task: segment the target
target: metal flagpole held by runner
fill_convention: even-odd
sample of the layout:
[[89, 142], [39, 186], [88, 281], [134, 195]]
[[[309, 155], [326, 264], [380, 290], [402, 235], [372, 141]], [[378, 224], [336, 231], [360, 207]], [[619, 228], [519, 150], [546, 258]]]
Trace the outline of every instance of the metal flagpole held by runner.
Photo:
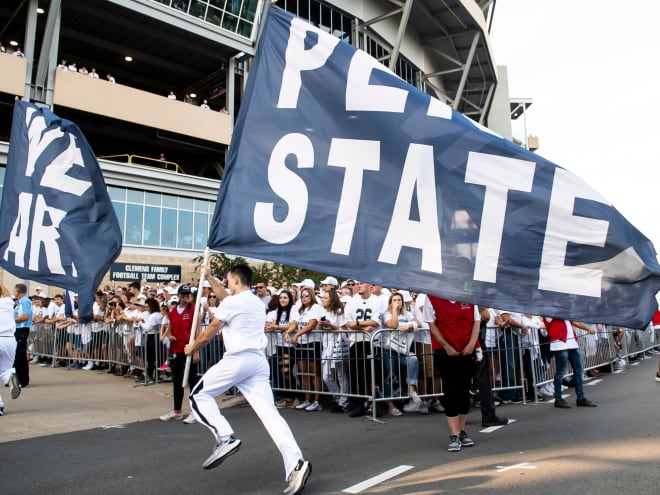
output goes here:
[[[193, 344], [199, 319], [199, 310], [204, 279], [204, 270], [201, 270], [196, 299], [194, 316], [193, 318], [192, 327], [190, 335], [189, 344]], [[192, 359], [192, 355], [188, 355], [186, 361], [182, 387], [185, 387], [188, 382]], [[209, 255], [209, 248], [207, 247], [204, 252], [204, 257], [203, 266], [207, 266]]]

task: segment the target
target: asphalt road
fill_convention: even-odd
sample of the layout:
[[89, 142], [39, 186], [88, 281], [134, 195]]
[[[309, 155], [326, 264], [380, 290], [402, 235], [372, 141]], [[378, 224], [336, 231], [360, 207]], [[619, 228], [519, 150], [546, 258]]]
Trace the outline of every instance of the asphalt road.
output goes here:
[[[490, 432], [480, 427], [480, 413], [474, 409], [469, 416], [468, 431], [477, 444], [458, 453], [447, 452], [447, 428], [443, 414], [424, 416], [411, 413], [399, 418], [386, 417], [384, 425], [323, 411], [316, 413], [282, 410], [314, 470], [304, 494], [362, 493], [367, 494], [436, 494], [451, 493], [524, 495], [559, 494], [659, 494], [660, 476], [660, 386], [653, 377], [658, 367], [657, 357], [632, 366], [628, 372], [609, 375], [586, 387], [586, 395], [599, 404], [597, 408], [556, 409], [549, 403], [501, 406], [498, 413], [516, 421]], [[138, 494], [142, 495], [193, 494], [277, 494], [285, 487], [281, 457], [249, 406], [240, 406], [224, 410], [242, 444], [241, 450], [215, 470], [205, 471], [200, 467], [214, 443], [210, 434], [203, 426], [152, 420], [0, 443], [0, 494]], [[365, 489], [355, 485], [394, 469], [401, 473]], [[568, 390], [570, 405], [575, 403], [574, 389]]]

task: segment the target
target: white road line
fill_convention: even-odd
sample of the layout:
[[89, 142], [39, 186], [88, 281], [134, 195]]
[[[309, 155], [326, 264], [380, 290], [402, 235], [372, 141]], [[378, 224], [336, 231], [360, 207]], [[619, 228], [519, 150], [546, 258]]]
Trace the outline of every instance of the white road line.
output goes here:
[[[505, 425], [501, 425], [503, 426], [495, 426], [487, 427], [481, 430], [478, 431], [481, 433], [490, 433], [504, 427]], [[515, 419], [509, 419], [507, 425], [512, 423], [518, 421]]]
[[107, 425], [101, 426], [101, 429], [124, 429], [125, 427], [126, 426], [122, 424], [119, 424], [115, 425]]
[[355, 494], [359, 493], [380, 483], [386, 481], [407, 471], [414, 468], [414, 466], [402, 465], [380, 474], [343, 490], [341, 491], [344, 493]]
[[496, 471], [498, 472], [502, 472], [514, 469], [536, 469], [536, 465], [535, 467], [527, 462], [523, 462], [525, 463], [521, 463], [509, 466], [496, 466]]
[[599, 383], [603, 381], [602, 379], [595, 379], [587, 383], [585, 383], [585, 386], [592, 386]]

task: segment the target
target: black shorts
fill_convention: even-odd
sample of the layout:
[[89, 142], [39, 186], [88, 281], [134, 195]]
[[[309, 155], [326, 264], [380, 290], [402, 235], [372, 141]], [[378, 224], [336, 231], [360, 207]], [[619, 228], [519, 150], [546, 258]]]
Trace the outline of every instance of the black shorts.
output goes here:
[[295, 358], [297, 362], [303, 360], [307, 361], [316, 360], [321, 360], [322, 352], [322, 342], [308, 342], [306, 343], [297, 343], [295, 349]]

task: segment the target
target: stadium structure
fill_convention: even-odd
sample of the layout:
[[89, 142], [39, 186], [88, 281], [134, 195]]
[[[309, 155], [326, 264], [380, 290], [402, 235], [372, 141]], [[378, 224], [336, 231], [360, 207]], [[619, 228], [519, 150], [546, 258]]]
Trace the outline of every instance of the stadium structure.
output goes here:
[[[0, 53], [0, 186], [4, 181], [14, 100], [18, 98], [51, 108], [58, 115], [78, 124], [97, 156], [123, 232], [123, 248], [118, 263], [127, 267], [119, 277], [131, 278], [131, 268], [153, 269], [167, 279], [171, 267], [179, 267], [182, 280], [194, 279], [194, 257], [204, 250], [235, 119], [239, 110], [263, 20], [272, 4], [285, 9], [377, 58], [402, 78], [505, 137], [512, 140], [511, 119], [520, 115], [520, 102], [510, 102], [505, 68], [496, 66], [489, 36], [496, 0], [3, 0], [0, 4], [0, 39], [7, 53]], [[0, 270], [0, 279], [10, 288], [16, 279]], [[82, 69], [99, 75], [80, 74]], [[524, 101], [521, 113], [531, 102]]]

